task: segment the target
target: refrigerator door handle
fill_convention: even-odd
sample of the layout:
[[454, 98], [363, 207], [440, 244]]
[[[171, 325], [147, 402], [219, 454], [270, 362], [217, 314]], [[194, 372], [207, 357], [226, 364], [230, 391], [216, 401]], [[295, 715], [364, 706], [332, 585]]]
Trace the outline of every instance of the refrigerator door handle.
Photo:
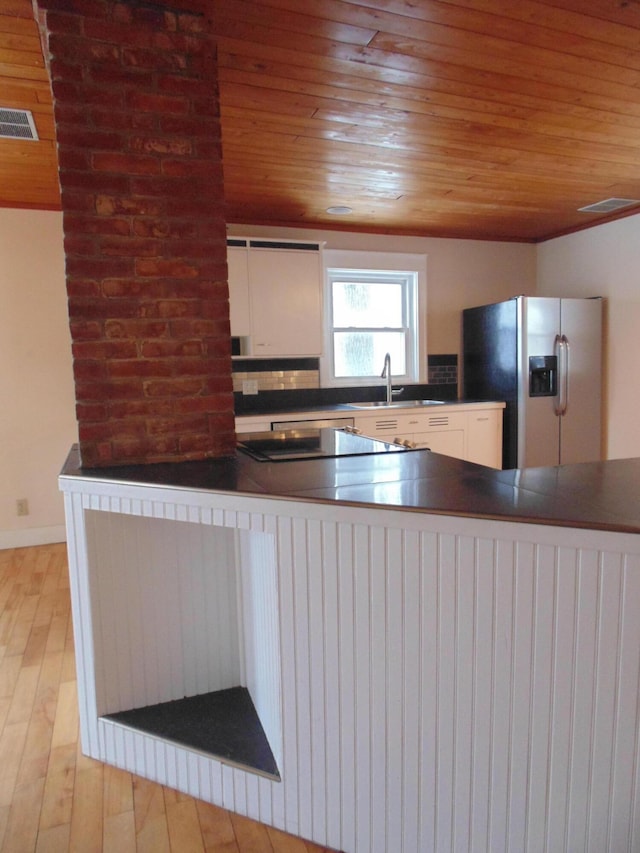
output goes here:
[[554, 342], [554, 354], [557, 360], [557, 369], [558, 373], [557, 384], [557, 394], [554, 406], [554, 412], [556, 416], [562, 416], [563, 394], [563, 383], [562, 379], [563, 375], [562, 366], [562, 335], [556, 334]]
[[566, 415], [568, 408], [569, 376], [569, 340], [564, 334], [559, 337], [559, 360], [558, 364], [559, 374], [559, 400], [557, 412], [560, 416]]
[[569, 343], [566, 336], [558, 334], [555, 338], [554, 348], [557, 359], [558, 379], [558, 391], [557, 400], [554, 409], [557, 416], [561, 417], [566, 414], [568, 406], [568, 377]]

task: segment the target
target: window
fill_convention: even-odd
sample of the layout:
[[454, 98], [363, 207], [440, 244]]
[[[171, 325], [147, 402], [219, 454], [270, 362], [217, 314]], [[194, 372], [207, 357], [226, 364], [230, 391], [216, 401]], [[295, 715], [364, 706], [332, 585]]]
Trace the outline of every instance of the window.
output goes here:
[[[323, 385], [369, 385], [379, 381], [386, 353], [390, 354], [392, 375], [395, 382], [419, 382], [425, 378], [419, 366], [426, 363], [423, 329], [424, 323], [420, 323], [421, 285], [420, 269], [399, 268], [398, 261], [407, 257], [390, 254], [379, 256], [373, 253], [325, 252], [325, 345], [321, 368]], [[389, 270], [362, 266], [383, 260]], [[358, 265], [332, 266], [331, 260], [353, 261]], [[424, 256], [415, 256], [423, 262], [413, 265], [426, 267]]]

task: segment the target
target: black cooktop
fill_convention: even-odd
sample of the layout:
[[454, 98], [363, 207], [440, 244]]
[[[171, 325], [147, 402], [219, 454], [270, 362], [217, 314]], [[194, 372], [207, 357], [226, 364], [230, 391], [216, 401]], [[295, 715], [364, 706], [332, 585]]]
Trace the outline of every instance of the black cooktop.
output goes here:
[[354, 433], [332, 428], [307, 428], [242, 434], [237, 447], [259, 461], [281, 462], [298, 460], [404, 452], [409, 448], [358, 435]]

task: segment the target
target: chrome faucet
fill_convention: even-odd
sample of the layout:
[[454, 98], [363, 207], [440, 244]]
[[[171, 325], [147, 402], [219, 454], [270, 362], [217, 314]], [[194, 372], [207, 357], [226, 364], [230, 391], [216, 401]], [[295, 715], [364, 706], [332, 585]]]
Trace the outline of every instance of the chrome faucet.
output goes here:
[[381, 378], [386, 378], [386, 403], [389, 404], [392, 402], [392, 385], [391, 362], [390, 354], [386, 352], [384, 359], [384, 366], [381, 374]]

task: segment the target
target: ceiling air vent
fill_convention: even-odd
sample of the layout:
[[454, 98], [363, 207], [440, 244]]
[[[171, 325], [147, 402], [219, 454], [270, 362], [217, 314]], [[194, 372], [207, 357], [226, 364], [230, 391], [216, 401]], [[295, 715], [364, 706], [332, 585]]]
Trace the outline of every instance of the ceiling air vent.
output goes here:
[[39, 139], [32, 113], [29, 111], [0, 107], [0, 137], [27, 140], [37, 140]]
[[583, 207], [578, 209], [578, 212], [597, 213], [610, 213], [629, 206], [640, 204], [640, 200], [620, 198], [611, 198]]

